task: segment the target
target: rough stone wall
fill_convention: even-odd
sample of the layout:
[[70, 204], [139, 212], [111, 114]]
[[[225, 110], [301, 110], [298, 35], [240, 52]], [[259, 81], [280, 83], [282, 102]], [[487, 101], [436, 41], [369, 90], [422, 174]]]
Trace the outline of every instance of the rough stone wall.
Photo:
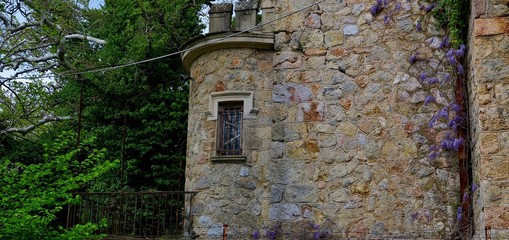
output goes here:
[[[192, 209], [194, 226], [193, 230], [202, 238], [217, 238], [223, 236], [222, 224], [230, 224], [229, 230], [230, 238], [244, 236], [256, 226], [256, 219], [260, 216], [263, 202], [261, 197], [267, 194], [263, 184], [265, 167], [270, 159], [271, 139], [271, 110], [273, 73], [272, 68], [272, 51], [263, 51], [251, 49], [225, 49], [206, 53], [194, 62], [191, 68], [191, 76], [193, 80], [191, 84], [190, 100], [188, 142], [188, 153], [186, 173], [186, 190], [202, 191], [194, 197]], [[208, 109], [210, 92], [234, 91], [255, 91], [253, 107], [259, 109], [256, 119], [243, 119], [243, 153], [248, 157], [245, 164], [211, 164], [210, 156], [215, 156], [216, 121], [207, 121], [205, 113]]]
[[476, 238], [480, 239], [485, 237], [485, 227], [490, 227], [492, 239], [509, 239], [509, 233], [509, 99], [509, 1], [473, 0], [472, 5], [469, 40], [470, 47], [469, 63], [470, 67], [469, 86], [469, 100], [470, 104], [471, 132], [473, 141], [472, 152], [473, 171], [475, 183], [480, 186], [474, 200], [474, 209]]
[[[264, 235], [274, 225], [281, 224], [281, 233], [287, 239], [302, 239], [303, 233], [312, 233], [314, 223], [322, 230], [329, 228], [336, 237], [381, 238], [390, 237], [419, 238], [443, 238], [453, 231], [458, 199], [458, 179], [455, 156], [449, 155], [430, 162], [427, 157], [429, 146], [440, 140], [445, 134], [444, 125], [429, 129], [427, 123], [445, 100], [454, 96], [452, 89], [442, 89], [443, 95], [438, 95], [439, 89], [425, 86], [417, 79], [422, 71], [432, 72], [432, 66], [439, 72], [445, 71], [437, 65], [444, 53], [438, 48], [442, 33], [423, 20], [422, 32], [416, 30], [417, 21], [423, 18], [422, 3], [415, 1], [401, 1], [404, 11], [396, 14], [391, 24], [384, 24], [383, 15], [375, 18], [368, 11], [374, 0], [345, 1], [330, 0], [275, 23], [275, 52], [245, 49], [217, 50], [199, 57], [191, 67], [192, 79], [189, 121], [188, 156], [186, 175], [186, 189], [202, 191], [195, 197], [192, 210], [195, 231], [202, 239], [222, 237], [222, 224], [228, 224], [229, 239], [247, 239], [256, 228]], [[244, 121], [244, 129], [248, 159], [245, 164], [211, 164], [209, 157], [214, 156], [216, 121], [207, 121], [204, 113], [208, 107], [208, 94], [222, 90], [255, 91], [254, 107], [261, 109], [256, 119]], [[298, 9], [313, 4], [313, 0], [272, 0], [276, 18]], [[424, 106], [424, 99], [433, 94], [439, 102]], [[420, 60], [412, 65], [408, 60], [416, 51]]]

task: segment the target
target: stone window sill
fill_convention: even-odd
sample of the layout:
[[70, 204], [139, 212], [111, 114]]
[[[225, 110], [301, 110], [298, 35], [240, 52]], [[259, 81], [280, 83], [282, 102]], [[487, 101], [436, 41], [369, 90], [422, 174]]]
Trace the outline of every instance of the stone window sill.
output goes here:
[[232, 156], [215, 156], [211, 157], [212, 164], [213, 163], [217, 164], [226, 163], [242, 163], [246, 161], [246, 156], [238, 155], [234, 155]]

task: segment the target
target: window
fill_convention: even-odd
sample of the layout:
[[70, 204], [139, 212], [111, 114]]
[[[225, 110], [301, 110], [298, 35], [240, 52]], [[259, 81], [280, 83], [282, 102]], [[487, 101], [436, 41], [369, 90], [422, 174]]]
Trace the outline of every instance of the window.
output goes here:
[[218, 115], [217, 140], [216, 139], [217, 146], [216, 148], [218, 157], [219, 156], [242, 155], [242, 133], [243, 111], [243, 102], [223, 102], [219, 104]]
[[216, 149], [215, 156], [211, 156], [211, 161], [215, 163], [242, 163], [246, 161], [246, 152], [243, 151], [243, 121], [246, 119], [255, 119], [259, 109], [253, 107], [253, 97], [254, 93], [249, 91], [224, 91], [209, 94], [209, 109], [205, 112], [208, 121], [217, 121], [216, 142]]

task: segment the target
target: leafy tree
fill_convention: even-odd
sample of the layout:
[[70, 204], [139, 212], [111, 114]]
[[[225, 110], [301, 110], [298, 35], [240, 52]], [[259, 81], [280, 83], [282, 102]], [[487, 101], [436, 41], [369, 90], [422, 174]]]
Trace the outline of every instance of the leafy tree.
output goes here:
[[[123, 179], [123, 185], [130, 189], [178, 190], [183, 189], [179, 177], [183, 175], [183, 166], [187, 123], [188, 87], [186, 82], [180, 80], [180, 76], [186, 72], [182, 69], [179, 55], [171, 57], [105, 72], [84, 74], [87, 80], [82, 82], [71, 81], [66, 83], [66, 88], [62, 90], [62, 95], [73, 98], [69, 101], [79, 102], [75, 94], [80, 88], [84, 91], [83, 114], [82, 124], [84, 129], [97, 138], [97, 143], [111, 150], [111, 156], [122, 159], [122, 174], [113, 177]], [[177, 0], [171, 2], [160, 0], [106, 0], [103, 8], [93, 22], [94, 35], [109, 42], [92, 57], [106, 67], [135, 62], [153, 58], [177, 51], [187, 40], [201, 32], [197, 11], [189, 1]]]
[[[64, 132], [53, 144], [44, 146], [45, 152], [41, 157], [42, 163], [26, 165], [21, 163], [4, 160], [0, 161], [0, 199], [0, 239], [89, 239], [99, 237], [92, 233], [102, 226], [95, 224], [76, 225], [74, 228], [65, 230], [61, 227], [56, 227], [55, 223], [58, 214], [66, 204], [79, 203], [79, 198], [73, 196], [72, 192], [83, 188], [99, 177], [118, 166], [118, 161], [112, 162], [105, 160], [106, 149], [97, 150], [90, 147], [94, 139], [83, 140], [78, 148], [74, 147], [76, 134], [71, 132]], [[86, 155], [83, 161], [77, 161], [75, 156], [80, 153]]]
[[49, 74], [65, 70], [75, 71], [83, 67], [87, 63], [82, 56], [104, 44], [103, 40], [90, 36], [89, 31], [90, 26], [87, 20], [88, 14], [94, 12], [87, 8], [87, 0], [68, 1], [64, 0], [20, 0], [16, 1], [8, 0], [1, 0], [0, 6], [0, 134], [13, 133], [19, 133], [24, 135], [47, 123], [51, 122], [71, 119], [72, 116], [60, 115], [55, 107], [56, 100], [49, 97], [60, 88], [59, 78], [44, 77]]

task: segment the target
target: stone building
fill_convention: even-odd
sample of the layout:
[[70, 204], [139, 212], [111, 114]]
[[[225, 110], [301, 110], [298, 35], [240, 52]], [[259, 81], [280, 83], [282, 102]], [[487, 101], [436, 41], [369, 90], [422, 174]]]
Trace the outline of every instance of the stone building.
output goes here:
[[[439, 63], [445, 52], [439, 46], [444, 33], [434, 26], [434, 20], [423, 12], [422, 6], [428, 3], [416, 1], [396, 1], [391, 7], [399, 8], [386, 20], [383, 15], [373, 16], [369, 10], [375, 2], [370, 0], [262, 0], [212, 5], [210, 12], [210, 33], [193, 39], [185, 46], [189, 49], [181, 58], [191, 77], [186, 178], [186, 190], [199, 191], [186, 211], [191, 215], [192, 231], [200, 239], [221, 238], [225, 229], [229, 239], [248, 239], [255, 234], [263, 237], [272, 234], [285, 239], [303, 239], [312, 237], [315, 233], [332, 235], [337, 238], [446, 238], [458, 231], [457, 210], [462, 204], [457, 154], [445, 154], [434, 160], [428, 159], [429, 147], [443, 139], [447, 128], [443, 123], [429, 128], [428, 122], [444, 104], [455, 96], [453, 87], [427, 86], [418, 79], [421, 72], [445, 74], [447, 68]], [[468, 62], [468, 103], [470, 110], [471, 157], [473, 181], [479, 188], [472, 195], [475, 238], [484, 238], [489, 226], [491, 236], [502, 238], [509, 233], [509, 152], [506, 148], [509, 144], [509, 49], [507, 7], [503, 1], [479, 0], [472, 2]], [[436, 97], [436, 103], [424, 104], [426, 96]], [[235, 29], [231, 29], [231, 12], [235, 12]], [[261, 12], [261, 22], [270, 24], [257, 25]]]

